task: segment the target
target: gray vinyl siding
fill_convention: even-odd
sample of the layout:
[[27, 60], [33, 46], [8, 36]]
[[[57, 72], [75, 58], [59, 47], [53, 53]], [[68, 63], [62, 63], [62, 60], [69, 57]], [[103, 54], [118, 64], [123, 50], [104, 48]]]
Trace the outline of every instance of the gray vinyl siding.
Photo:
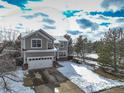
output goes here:
[[54, 47], [54, 41], [52, 39], [51, 42], [48, 42], [48, 49], [53, 49]]
[[33, 53], [29, 52], [31, 53], [26, 53], [26, 57], [36, 57], [49, 56], [54, 56], [54, 52], [31, 52]]
[[[57, 55], [59, 59], [67, 59], [68, 57], [68, 42], [67, 41], [58, 41], [61, 43], [58, 43], [54, 44], [56, 48], [59, 48], [58, 52], [57, 50]], [[62, 56], [58, 54], [60, 54], [60, 52], [65, 52], [66, 54], [66, 56]], [[61, 48], [61, 44], [64, 42], [64, 46], [62, 47]]]
[[[60, 41], [59, 49], [62, 50], [68, 50], [68, 42], [62, 41]], [[63, 43], [65, 43], [64, 46], [65, 47], [61, 47], [62, 42]]]
[[25, 40], [21, 39], [21, 50], [24, 49], [24, 41]]
[[[24, 45], [26, 45], [26, 49], [29, 50], [39, 50], [40, 49], [41, 50], [48, 49], [48, 40], [42, 36], [38, 33], [37, 32], [33, 34], [32, 35], [25, 39], [26, 44]], [[42, 48], [31, 48], [31, 40], [36, 38], [43, 40], [42, 41]]]
[[21, 51], [21, 57], [24, 57], [24, 53], [25, 52]]

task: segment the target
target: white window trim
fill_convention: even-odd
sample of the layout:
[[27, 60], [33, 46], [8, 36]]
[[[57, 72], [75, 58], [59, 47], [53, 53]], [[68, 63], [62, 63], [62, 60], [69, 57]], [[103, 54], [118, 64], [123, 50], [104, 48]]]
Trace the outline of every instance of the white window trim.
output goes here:
[[53, 62], [54, 57], [52, 56], [39, 56], [37, 57], [27, 57], [27, 61], [29, 61], [29, 59], [36, 58], [53, 58], [51, 59]]
[[59, 53], [63, 53], [61, 52], [65, 53], [65, 56], [61, 55], [63, 56], [58, 55], [60, 56], [58, 57], [67, 57], [67, 51], [59, 51]]
[[65, 46], [64, 44], [63, 47], [60, 45], [64, 42], [60, 42], [59, 47], [62, 48], [66, 47]]
[[51, 43], [52, 45], [52, 47], [54, 47], [54, 43], [51, 39], [49, 43], [49, 41], [47, 41], [47, 50], [48, 48], [48, 44]]
[[[35, 38], [31, 39], [31, 48], [42, 48], [42, 39], [38, 38]], [[41, 42], [41, 47], [32, 47], [32, 40], [40, 40]]]

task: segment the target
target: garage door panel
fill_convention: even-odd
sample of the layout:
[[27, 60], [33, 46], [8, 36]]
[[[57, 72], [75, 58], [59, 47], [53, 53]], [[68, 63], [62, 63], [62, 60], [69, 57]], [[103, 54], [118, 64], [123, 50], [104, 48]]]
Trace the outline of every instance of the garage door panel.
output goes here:
[[53, 65], [53, 57], [29, 57], [27, 61], [28, 63], [29, 69], [33, 69], [46, 68], [54, 66]]

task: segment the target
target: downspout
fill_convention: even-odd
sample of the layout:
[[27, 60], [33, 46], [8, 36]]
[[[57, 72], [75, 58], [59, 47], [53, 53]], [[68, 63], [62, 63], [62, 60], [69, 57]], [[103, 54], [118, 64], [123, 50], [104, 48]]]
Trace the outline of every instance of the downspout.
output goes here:
[[25, 58], [26, 60], [25, 48], [26, 47], [25, 44], [25, 37], [24, 40], [24, 50], [23, 48], [24, 56], [24, 63], [25, 65], [26, 61]]

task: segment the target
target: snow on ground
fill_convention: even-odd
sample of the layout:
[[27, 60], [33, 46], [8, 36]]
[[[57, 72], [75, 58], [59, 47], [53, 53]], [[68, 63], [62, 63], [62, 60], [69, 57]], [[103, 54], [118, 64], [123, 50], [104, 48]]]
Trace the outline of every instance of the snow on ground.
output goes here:
[[[87, 63], [95, 66], [99, 66], [100, 65], [96, 62], [98, 61], [94, 61], [85, 59], [85, 63]], [[78, 58], [74, 58], [82, 62], [84, 60], [79, 58]]]
[[[15, 75], [18, 76], [18, 78], [17, 77], [15, 78], [16, 80], [20, 80], [20, 82], [16, 82], [9, 79], [6, 79], [7, 83], [8, 83], [10, 88], [15, 91], [14, 93], [35, 93], [34, 90], [29, 87], [26, 87], [23, 85], [23, 77], [24, 77], [24, 72], [21, 69], [18, 69], [17, 71], [13, 72]], [[0, 84], [0, 93], [7, 93], [7, 92], [4, 92], [3, 88], [2, 88], [2, 84]], [[11, 78], [14, 78], [14, 77], [10, 76]], [[0, 82], [3, 82], [0, 80]], [[8, 75], [9, 76], [9, 75]]]
[[[87, 57], [95, 59], [98, 59], [98, 55], [96, 53], [88, 54], [87, 52], [86, 57]], [[98, 66], [100, 65], [96, 62], [98, 61], [93, 61], [91, 60], [85, 59], [85, 62], [92, 65]], [[74, 58], [80, 61], [83, 61], [83, 59], [78, 58]]]
[[98, 59], [98, 55], [95, 53], [91, 54], [87, 54], [86, 57], [97, 59]]
[[118, 86], [124, 86], [124, 82], [116, 81], [118, 80], [113, 80], [100, 76], [89, 69], [84, 65], [74, 63], [65, 61], [66, 62], [61, 62], [60, 64], [64, 66], [60, 68], [58, 68], [59, 73], [60, 72], [69, 79], [80, 88], [87, 93], [90, 93], [99, 91], [105, 89], [107, 89]]
[[86, 60], [84, 61], [87, 63], [95, 66], [99, 66], [100, 65], [96, 62], [98, 61]]

